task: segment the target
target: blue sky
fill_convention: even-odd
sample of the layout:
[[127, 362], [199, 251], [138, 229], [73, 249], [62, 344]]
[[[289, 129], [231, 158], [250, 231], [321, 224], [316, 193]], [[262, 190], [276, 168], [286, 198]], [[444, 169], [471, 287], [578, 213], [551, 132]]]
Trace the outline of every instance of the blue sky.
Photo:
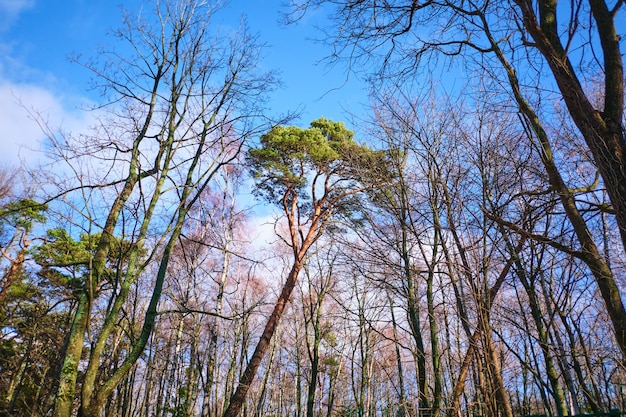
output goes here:
[[[118, 26], [121, 20], [120, 2], [113, 0], [0, 0], [0, 124], [3, 128], [0, 139], [0, 163], [17, 165], [20, 159], [31, 160], [37, 157], [28, 148], [36, 148], [43, 136], [40, 127], [29, 118], [27, 110], [39, 114], [53, 126], [72, 132], [88, 129], [90, 115], [78, 109], [82, 102], [98, 99], [89, 90], [89, 73], [78, 65], [70, 63], [67, 58], [71, 54], [82, 54], [87, 57], [93, 56], [99, 44], [114, 41], [106, 35], [110, 29]], [[325, 47], [311, 40], [320, 36], [316, 28], [315, 14], [296, 25], [286, 27], [279, 24], [282, 0], [231, 0], [224, 14], [220, 14], [225, 25], [238, 23], [242, 13], [246, 14], [250, 28], [268, 45], [262, 66], [281, 69], [284, 87], [272, 96], [272, 109], [276, 114], [303, 108], [302, 118], [295, 123], [305, 126], [311, 121], [321, 116], [344, 121], [350, 126], [347, 110], [352, 113], [359, 113], [368, 100], [366, 86], [352, 75], [348, 78], [341, 68], [331, 69], [319, 62], [328, 52]], [[126, 9], [133, 10], [141, 6], [150, 7], [149, 1], [127, 0], [122, 3]]]

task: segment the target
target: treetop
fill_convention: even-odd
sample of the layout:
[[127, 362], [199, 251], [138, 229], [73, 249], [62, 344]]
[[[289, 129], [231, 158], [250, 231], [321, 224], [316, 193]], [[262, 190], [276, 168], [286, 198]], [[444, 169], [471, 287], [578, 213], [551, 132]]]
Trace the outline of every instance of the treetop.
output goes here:
[[343, 122], [335, 122], [323, 117], [314, 121], [305, 129], [294, 126], [276, 126], [260, 138], [260, 146], [249, 150], [247, 159], [251, 167], [251, 172], [257, 183], [256, 193], [273, 202], [277, 202], [279, 198], [287, 192], [302, 194], [307, 183], [322, 176], [328, 178], [332, 177], [336, 187], [342, 180], [344, 188], [350, 182], [362, 182], [374, 177], [370, 171], [375, 167], [380, 167], [380, 162], [385, 159], [385, 152], [372, 150], [365, 145], [361, 145], [354, 141], [354, 132], [346, 128]]

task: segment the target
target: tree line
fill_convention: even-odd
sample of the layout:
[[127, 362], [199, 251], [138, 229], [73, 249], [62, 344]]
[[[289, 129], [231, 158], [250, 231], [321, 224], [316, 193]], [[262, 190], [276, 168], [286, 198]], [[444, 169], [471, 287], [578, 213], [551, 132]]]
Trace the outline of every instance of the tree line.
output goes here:
[[[626, 318], [622, 297], [626, 257], [626, 184], [623, 59], [620, 48], [623, 2], [575, 1], [565, 5], [553, 1], [467, 2], [293, 1], [289, 17], [296, 20], [318, 8], [329, 15], [329, 58], [370, 79], [372, 105], [360, 119], [357, 135], [342, 122], [319, 118], [305, 128], [293, 125], [295, 115], [271, 116], [267, 98], [279, 81], [275, 73], [261, 70], [262, 46], [245, 26], [223, 34], [216, 25], [221, 8], [212, 2], [157, 1], [151, 14], [127, 15], [115, 35], [120, 47], [103, 50], [96, 60], [76, 62], [92, 72], [104, 100], [97, 105], [98, 122], [90, 132], [66, 133], [44, 127], [53, 164], [30, 171], [0, 170], [0, 245], [3, 267], [0, 280], [0, 415], [68, 416], [459, 416], [574, 415], [624, 410]], [[460, 94], [429, 86], [437, 74], [463, 66], [467, 75]], [[275, 208], [265, 225], [250, 210], [249, 194]]]

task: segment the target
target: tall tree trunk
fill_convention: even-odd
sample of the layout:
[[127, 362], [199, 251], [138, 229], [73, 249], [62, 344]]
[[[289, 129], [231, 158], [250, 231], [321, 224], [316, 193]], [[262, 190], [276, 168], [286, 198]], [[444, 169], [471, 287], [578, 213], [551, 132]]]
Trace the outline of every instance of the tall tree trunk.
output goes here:
[[273, 364], [277, 346], [277, 338], [274, 338], [274, 342], [268, 358], [267, 365], [261, 386], [259, 395], [255, 409], [254, 417], [261, 417], [264, 415], [263, 410], [268, 389], [269, 382], [270, 376], [271, 378]]
[[207, 355], [206, 378], [206, 382], [203, 388], [204, 392], [204, 400], [202, 410], [202, 416], [210, 416], [212, 393], [216, 394], [213, 400], [217, 403], [216, 374], [216, 370], [218, 350], [218, 341], [220, 330], [220, 323], [217, 315], [221, 315], [223, 310], [224, 296], [227, 280], [230, 268], [230, 242], [231, 236], [224, 236], [226, 240], [225, 245], [222, 252], [223, 256], [223, 263], [221, 271], [216, 299], [215, 316], [210, 318], [209, 329], [209, 342]]
[[[30, 352], [27, 350], [24, 354], [24, 356], [21, 360], [18, 369], [14, 371], [13, 375], [11, 377], [8, 387], [6, 388], [5, 399], [4, 403], [7, 413], [13, 413], [15, 402], [19, 393], [19, 388], [21, 384], [30, 359]], [[29, 343], [29, 348], [32, 347], [32, 339]], [[40, 386], [42, 385], [38, 384]]]
[[426, 288], [428, 318], [431, 342], [431, 350], [434, 384], [431, 417], [438, 417], [439, 415], [442, 399], [442, 375], [440, 362], [439, 341], [439, 330], [435, 314], [434, 282], [436, 265], [437, 261], [439, 244], [438, 239], [439, 234], [435, 232], [432, 248], [431, 262], [429, 262], [427, 277], [427, 290]]
[[398, 336], [398, 327], [395, 316], [393, 299], [391, 295], [390, 291], [386, 291], [390, 308], [390, 312], [392, 323], [393, 339], [396, 357], [396, 364], [398, 373], [399, 403], [399, 407], [398, 416], [402, 417], [409, 415], [409, 409], [407, 405], [407, 399], [405, 391], [404, 372], [402, 362], [402, 358]]
[[30, 241], [26, 239], [26, 232], [22, 238], [23, 245], [21, 249], [14, 260], [5, 254], [3, 249], [0, 246], [0, 251], [2, 254], [10, 263], [5, 274], [0, 282], [2, 284], [2, 288], [0, 288], [0, 305], [2, 304], [2, 300], [6, 297], [12, 284], [19, 276], [20, 269], [24, 263]]
[[404, 280], [407, 286], [407, 312], [412, 335], [415, 342], [415, 354], [417, 362], [418, 396], [419, 406], [420, 410], [430, 410], [430, 406], [427, 393], [426, 356], [423, 340], [417, 300], [417, 290], [412, 266], [410, 261], [407, 244], [406, 228], [404, 226], [402, 231], [403, 239], [402, 246], [403, 269]]
[[77, 307], [70, 330], [65, 350], [63, 356], [63, 363], [60, 371], [59, 380], [59, 384], [55, 400], [54, 411], [54, 417], [71, 417], [75, 396], [75, 389], [78, 373], [78, 364], [81, 359], [84, 343], [85, 334], [89, 320], [90, 310], [90, 300], [87, 291], [81, 291], [78, 296], [78, 300]]
[[319, 327], [321, 318], [321, 306], [319, 303], [315, 314], [314, 333], [314, 337], [312, 349], [310, 353], [311, 373], [307, 393], [307, 417], [314, 417], [314, 408], [318, 379], [320, 355], [319, 353], [321, 334]]
[[559, 309], [557, 313], [568, 337], [570, 348], [569, 347], [574, 373], [577, 378], [579, 388], [583, 395], [589, 407], [594, 414], [598, 414], [602, 412], [601, 408], [598, 401], [599, 396], [597, 390], [595, 390], [595, 383], [593, 380], [589, 381], [584, 377], [583, 370], [580, 362], [578, 359], [578, 352], [576, 338], [574, 331], [570, 325], [566, 314]]
[[296, 284], [297, 277], [303, 265], [302, 260], [297, 260], [293, 265], [273, 310], [267, 322], [253, 354], [244, 372], [241, 377], [235, 392], [230, 399], [229, 404], [222, 417], [237, 417], [241, 412], [246, 396], [255, 377], [257, 371], [266, 353], [286, 305]]
[[[602, 177], [615, 212], [617, 222], [624, 250], [626, 250], [626, 140], [622, 123], [624, 110], [624, 86], [623, 57], [620, 48], [620, 37], [617, 33], [615, 22], [617, 9], [623, 5], [616, 5], [614, 11], [609, 9], [605, 1], [599, 0], [590, 0], [591, 12], [597, 31], [596, 35], [602, 50], [604, 82], [604, 111], [596, 110], [585, 93], [569, 57], [568, 52], [561, 43], [556, 9], [557, 2], [545, 0], [539, 1], [539, 16], [536, 15], [536, 9], [530, 0], [516, 0], [523, 14], [524, 26], [535, 42], [536, 47], [546, 59], [573, 121], [577, 125], [593, 155], [594, 162]], [[616, 327], [617, 337], [621, 346], [626, 346], [626, 328]], [[626, 355], [624, 347], [622, 353]]]
[[295, 358], [296, 376], [295, 374], [296, 381], [295, 394], [296, 396], [295, 401], [296, 413], [296, 417], [302, 417], [303, 412], [302, 405], [302, 391], [303, 393], [302, 382], [303, 378], [302, 363], [299, 345], [300, 347], [298, 331], [299, 326], [295, 326], [295, 342], [296, 340], [295, 349]]
[[329, 384], [328, 395], [328, 402], [326, 412], [326, 417], [332, 417], [335, 403], [336, 393], [336, 386], [341, 374], [343, 367], [344, 362], [341, 358], [336, 371], [330, 378]]
[[506, 391], [502, 373], [501, 364], [493, 342], [491, 327], [489, 323], [489, 318], [485, 317], [481, 327], [487, 355], [485, 357], [492, 379], [491, 382], [495, 401], [500, 411], [504, 417], [513, 417], [513, 413], [508, 393]]
[[[537, 141], [541, 159], [548, 176], [549, 182], [558, 196], [567, 217], [571, 223], [581, 247], [581, 253], [576, 255], [586, 263], [594, 276], [612, 324], [617, 343], [622, 353], [623, 360], [626, 361], [626, 312], [619, 289], [609, 265], [604, 260], [583, 217], [579, 211], [573, 193], [567, 186], [554, 159], [553, 152], [549, 138], [537, 114], [524, 97], [515, 70], [501, 51], [498, 42], [487, 33], [491, 45], [497, 57], [506, 71], [513, 94], [526, 126], [529, 139]], [[623, 110], [623, 98], [617, 98], [615, 91], [607, 91], [616, 102], [606, 106], [617, 106], [619, 110], [617, 118], [614, 108], [607, 117], [611, 120], [619, 120], [610, 123], [612, 128], [608, 129], [606, 122], [587, 100], [578, 81], [573, 74], [569, 61], [559, 54], [552, 55], [544, 53], [551, 66], [573, 118], [577, 122], [595, 157], [599, 154], [596, 163], [604, 179], [612, 202], [617, 212], [617, 218], [623, 242], [626, 248], [626, 168], [626, 146], [620, 122]], [[524, 23], [539, 43], [538, 47], [552, 50], [554, 46], [549, 44], [537, 25], [533, 9], [527, 0], [517, 0], [525, 15]], [[620, 87], [614, 86], [623, 97], [623, 78], [620, 63]], [[553, 13], [554, 21], [548, 24], [555, 26], [549, 30], [556, 30], [556, 14]], [[592, 8], [598, 8], [601, 1], [594, 0]], [[612, 56], [621, 62], [621, 55], [618, 47], [618, 57]], [[618, 136], [613, 130], [616, 126], [620, 131]], [[550, 7], [556, 7], [556, 2], [551, 2]], [[612, 24], [607, 30], [616, 30]], [[541, 1], [544, 6], [549, 2]]]
[[[452, 405], [448, 414], [451, 417], [455, 417], [460, 416], [460, 407], [461, 399], [465, 386], [466, 379], [478, 348], [478, 343], [484, 329], [479, 323], [477, 328], [471, 335], [466, 353], [460, 369], [459, 374], [453, 387], [452, 397]], [[518, 244], [512, 256], [504, 266], [499, 275], [497, 280], [489, 290], [487, 297], [487, 306], [490, 308], [516, 258], [523, 247], [524, 243], [524, 238]], [[445, 244], [444, 247], [444, 253], [447, 252]]]
[[[186, 218], [187, 210], [181, 207], [177, 216], [176, 222], [163, 253], [155, 281], [149, 304], [145, 314], [142, 328], [136, 342], [132, 347], [123, 362], [116, 368], [112, 374], [98, 389], [91, 400], [87, 405], [83, 404], [79, 410], [79, 417], [97, 417], [109, 396], [117, 386], [134, 366], [143, 352], [145, 347], [149, 340], [155, 325], [158, 314], [157, 308], [160, 301], [170, 257], [173, 249], [181, 233], [184, 220]], [[182, 201], [186, 201], [186, 196], [183, 196]]]
[[[535, 277], [529, 277], [520, 259], [516, 257], [517, 276], [522, 284], [528, 297], [528, 301], [530, 306], [530, 312], [536, 328], [540, 348], [543, 356], [546, 375], [550, 384], [552, 396], [556, 407], [557, 416], [562, 417], [567, 415], [567, 405], [566, 400], [553, 357], [553, 350], [549, 342], [549, 329], [546, 328], [544, 321], [544, 316], [538, 296], [536, 292], [540, 287], [537, 283]], [[512, 245], [508, 244], [509, 248]]]

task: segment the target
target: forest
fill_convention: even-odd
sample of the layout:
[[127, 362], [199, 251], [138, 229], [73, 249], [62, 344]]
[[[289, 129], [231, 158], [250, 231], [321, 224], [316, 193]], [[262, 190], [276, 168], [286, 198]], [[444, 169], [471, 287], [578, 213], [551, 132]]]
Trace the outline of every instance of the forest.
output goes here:
[[245, 25], [227, 32], [216, 26], [222, 2], [191, 0], [148, 1], [141, 15], [125, 14], [114, 36], [117, 47], [75, 62], [92, 74], [102, 101], [93, 105], [97, 121], [89, 132], [66, 132], [37, 120], [47, 139], [47, 161], [40, 167], [0, 167], [0, 416], [225, 417], [497, 417], [617, 415], [626, 411], [626, 307], [626, 145], [624, 99], [625, 2], [621, 0], [293, 0], [285, 8], [285, 25], [323, 13], [329, 25], [322, 32], [330, 63], [368, 80], [371, 101], [366, 112], [349, 120], [297, 120], [297, 113], [274, 116], [267, 97], [280, 86], [280, 74], [262, 65], [265, 47]]

